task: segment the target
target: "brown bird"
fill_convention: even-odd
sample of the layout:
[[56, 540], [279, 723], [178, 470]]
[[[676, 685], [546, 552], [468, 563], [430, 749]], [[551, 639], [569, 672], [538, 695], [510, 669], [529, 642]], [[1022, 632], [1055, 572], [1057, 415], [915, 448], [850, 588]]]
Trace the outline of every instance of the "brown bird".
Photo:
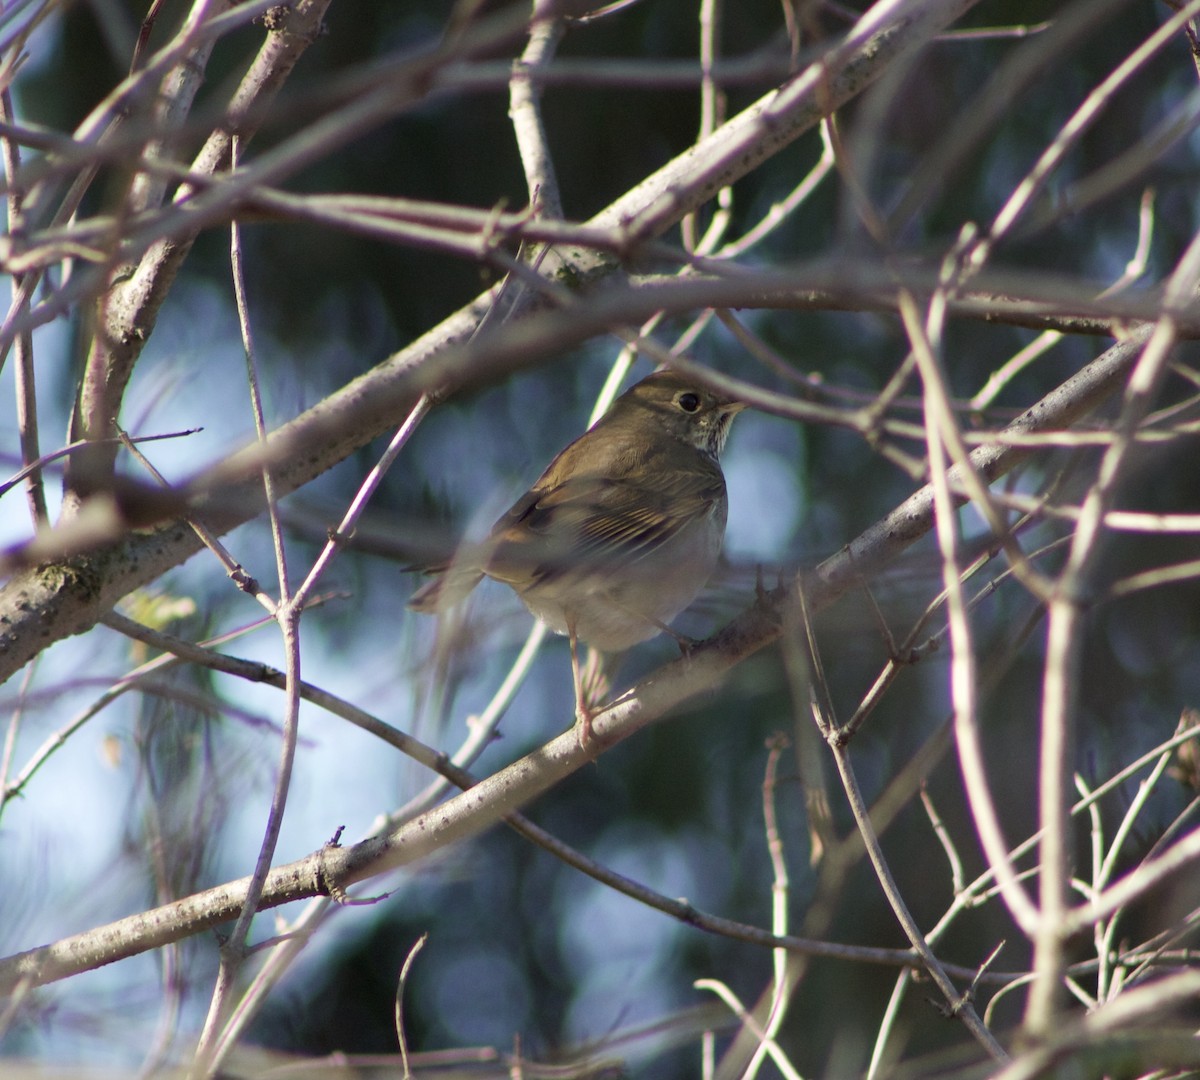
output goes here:
[[745, 404], [716, 393], [675, 372], [666, 370], [650, 375], [623, 394], [591, 429], [561, 451], [531, 488], [495, 523], [487, 540], [461, 555], [412, 597], [408, 607], [427, 614], [461, 601], [485, 575], [510, 586], [533, 614], [570, 641], [581, 742], [587, 742], [594, 710], [585, 695], [578, 655], [579, 640], [602, 653], [618, 653], [669, 628], [666, 624], [690, 604], [713, 573], [722, 547], [727, 517], [726, 485], [719, 460], [733, 417]]

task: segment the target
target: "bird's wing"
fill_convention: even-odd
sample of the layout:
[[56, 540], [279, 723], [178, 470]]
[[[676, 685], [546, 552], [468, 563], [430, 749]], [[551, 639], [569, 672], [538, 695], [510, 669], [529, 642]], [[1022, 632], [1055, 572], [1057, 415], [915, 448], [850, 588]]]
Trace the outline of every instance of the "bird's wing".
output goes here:
[[488, 573], [503, 580], [528, 581], [552, 576], [557, 570], [616, 560], [623, 562], [642, 558], [666, 543], [682, 529], [709, 514], [726, 490], [720, 471], [715, 467], [708, 469], [673, 470], [653, 477], [651, 482], [623, 477], [579, 476], [526, 494], [497, 524], [492, 536], [496, 546], [488, 565]]

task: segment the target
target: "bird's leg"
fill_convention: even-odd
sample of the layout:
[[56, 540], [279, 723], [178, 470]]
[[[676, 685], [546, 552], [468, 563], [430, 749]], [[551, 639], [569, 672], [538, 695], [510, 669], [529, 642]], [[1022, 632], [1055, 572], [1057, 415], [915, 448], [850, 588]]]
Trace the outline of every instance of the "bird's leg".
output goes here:
[[587, 749], [592, 739], [592, 719], [595, 714], [590, 706], [585, 693], [583, 675], [578, 656], [578, 637], [575, 630], [575, 625], [572, 620], [568, 625], [568, 630], [571, 653], [573, 681], [576, 703], [576, 719], [579, 730], [579, 741], [581, 748]]

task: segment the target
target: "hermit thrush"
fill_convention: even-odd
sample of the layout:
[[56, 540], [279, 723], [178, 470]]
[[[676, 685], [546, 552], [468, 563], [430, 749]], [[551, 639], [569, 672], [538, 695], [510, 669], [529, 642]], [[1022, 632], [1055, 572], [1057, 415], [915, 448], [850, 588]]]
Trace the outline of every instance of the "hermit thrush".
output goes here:
[[584, 741], [589, 737], [592, 710], [584, 698], [576, 645], [581, 641], [604, 653], [620, 652], [669, 628], [665, 625], [691, 603], [716, 567], [727, 519], [726, 485], [718, 459], [734, 415], [745, 405], [666, 369], [651, 375], [623, 394], [591, 429], [561, 451], [531, 488], [495, 523], [486, 541], [461, 555], [434, 581], [415, 592], [408, 606], [427, 613], [458, 602], [486, 575], [511, 586], [531, 612], [555, 631], [570, 636], [578, 713]]

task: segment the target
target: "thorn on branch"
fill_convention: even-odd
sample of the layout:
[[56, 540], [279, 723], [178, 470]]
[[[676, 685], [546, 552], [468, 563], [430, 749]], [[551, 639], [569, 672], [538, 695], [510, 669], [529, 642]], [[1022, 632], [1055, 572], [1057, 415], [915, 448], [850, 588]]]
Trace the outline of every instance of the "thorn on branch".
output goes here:
[[784, 578], [784, 572], [782, 568], [778, 571], [775, 587], [768, 589], [765, 585], [762, 563], [756, 565], [755, 600], [755, 608], [778, 619], [778, 605], [786, 598], [788, 590]]
[[953, 1003], [946, 1003], [927, 996], [927, 1000], [943, 1018], [951, 1020], [957, 1019], [964, 1008], [973, 1003], [974, 996], [973, 991], [969, 989]]
[[974, 1002], [976, 988], [981, 978], [1000, 953], [1006, 944], [1006, 940], [1001, 940], [977, 970], [970, 984], [960, 997], [955, 1001], [950, 1003], [937, 1001], [931, 998], [927, 1000], [947, 1019], [956, 1019], [963, 1009]]
[[316, 873], [318, 890], [342, 907], [372, 905], [390, 897], [390, 892], [368, 897], [350, 897], [329, 871], [325, 858], [328, 852], [341, 848], [339, 842], [346, 826], [339, 826], [331, 839], [324, 844], [318, 854], [318, 864]]

